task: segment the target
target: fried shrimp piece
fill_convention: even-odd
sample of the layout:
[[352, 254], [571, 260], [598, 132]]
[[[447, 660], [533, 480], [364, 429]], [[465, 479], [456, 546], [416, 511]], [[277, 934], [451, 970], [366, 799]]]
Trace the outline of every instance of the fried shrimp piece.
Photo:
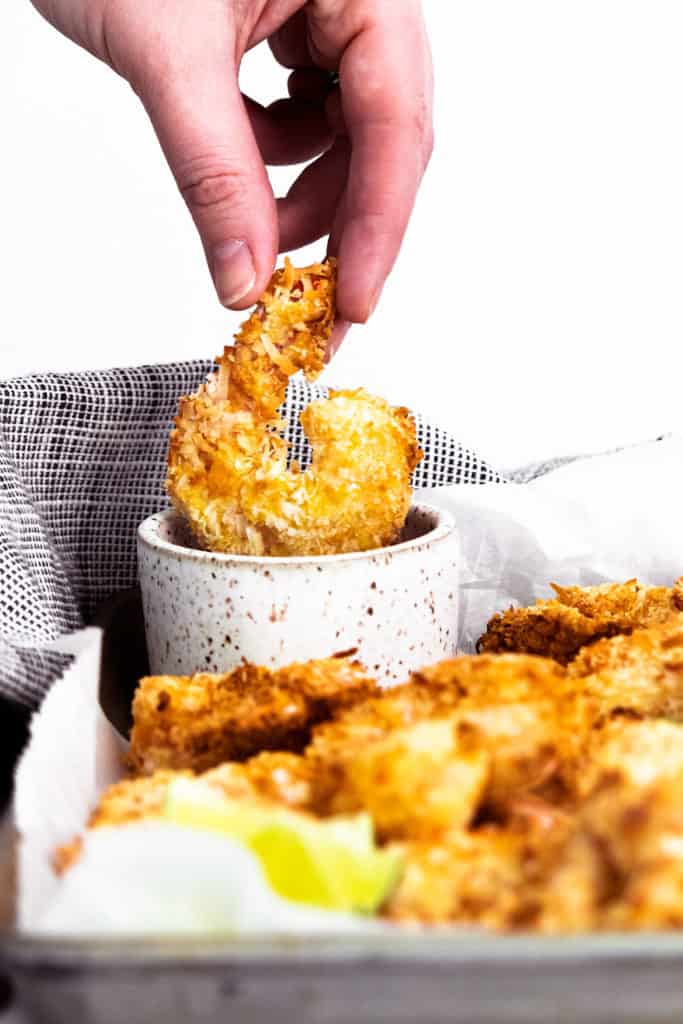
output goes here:
[[571, 900], [570, 888], [580, 877], [586, 894], [584, 915], [573, 918], [574, 930], [683, 927], [683, 773], [663, 777], [648, 786], [635, 785], [619, 771], [605, 775], [601, 784], [579, 810], [572, 839], [567, 844], [547, 882], [547, 903], [540, 925], [543, 930], [568, 931], [567, 901]]
[[577, 763], [573, 789], [582, 798], [598, 788], [604, 778], [619, 778], [632, 786], [646, 786], [659, 780], [683, 775], [683, 726], [664, 719], [649, 719], [641, 720], [619, 714], [603, 723], [592, 731], [588, 739], [583, 758]]
[[670, 588], [645, 586], [634, 579], [622, 584], [605, 584], [588, 588], [552, 586], [556, 594], [553, 600], [542, 600], [527, 608], [512, 608], [493, 617], [478, 644], [478, 651], [491, 653], [513, 651], [551, 657], [565, 665], [575, 658], [581, 648], [606, 637], [630, 633], [637, 628], [664, 623], [673, 615], [683, 610], [683, 577]]
[[194, 773], [187, 771], [174, 771], [164, 770], [154, 773], [150, 778], [124, 779], [108, 788], [102, 796], [99, 803], [91, 815], [88, 824], [89, 828], [126, 824], [130, 822], [160, 816], [166, 797], [169, 784], [177, 778], [192, 778]]
[[122, 824], [131, 821], [159, 816], [165, 800], [169, 784], [180, 778], [195, 778], [205, 783], [223, 796], [253, 803], [277, 804], [304, 809], [309, 801], [310, 767], [301, 756], [288, 752], [264, 752], [243, 763], [227, 762], [213, 769], [197, 775], [190, 771], [176, 771], [162, 770], [147, 778], [124, 779], [106, 790], [89, 821], [89, 827]]
[[[301, 810], [308, 809], [311, 802], [312, 781], [310, 764], [301, 755], [284, 751], [265, 751], [249, 759], [243, 766], [233, 765], [232, 768], [243, 767], [254, 796]], [[205, 781], [219, 784], [222, 772], [226, 766], [221, 766], [205, 775]], [[237, 795], [225, 790], [225, 796]]]
[[334, 807], [337, 813], [362, 809], [370, 813], [379, 839], [433, 837], [455, 828], [461, 828], [469, 824], [477, 810], [490, 773], [490, 756], [484, 748], [468, 751], [459, 750], [453, 719], [445, 718], [422, 722], [403, 730], [396, 730], [360, 749], [346, 765], [344, 784], [335, 796]]
[[665, 857], [658, 861], [640, 867], [631, 877], [625, 887], [621, 899], [611, 908], [606, 916], [605, 927], [616, 930], [670, 930], [683, 928], [683, 859], [679, 857]]
[[563, 848], [567, 827], [564, 821], [558, 821], [553, 831], [540, 830], [532, 825], [488, 826], [452, 834], [443, 843], [412, 842], [400, 845], [404, 855], [404, 870], [402, 878], [384, 910], [385, 917], [401, 923], [418, 922], [425, 924], [460, 924], [504, 931], [527, 929], [534, 925], [542, 903], [544, 880], [557, 858], [557, 851]]
[[442, 843], [415, 842], [401, 845], [404, 858], [404, 868], [402, 878], [384, 910], [384, 916], [400, 923], [418, 922], [424, 924], [457, 923], [495, 929], [507, 929], [523, 907], [526, 882], [522, 855], [523, 837], [493, 829], [461, 833]]
[[564, 844], [557, 847], [554, 864], [546, 862], [547, 871], [538, 892], [539, 911], [534, 923], [536, 930], [546, 934], [571, 933], [599, 930], [603, 925], [606, 910], [617, 891], [618, 881], [611, 863], [597, 839], [575, 824]]
[[498, 656], [463, 656], [414, 673], [410, 682], [360, 702], [315, 728], [305, 755], [313, 764], [313, 805], [319, 813], [332, 814], [363, 808], [369, 810], [380, 835], [415, 838], [442, 833], [471, 821], [481, 805], [506, 805], [510, 795], [535, 790], [549, 783], [563, 765], [578, 756], [584, 736], [594, 720], [591, 704], [573, 692], [564, 670], [553, 661], [518, 655]]
[[460, 750], [487, 750], [491, 759], [491, 771], [484, 795], [485, 802], [492, 806], [503, 806], [511, 795], [538, 789], [554, 778], [562, 762], [574, 757], [582, 737], [593, 721], [590, 711], [569, 684], [564, 670], [553, 661], [525, 655], [463, 657], [441, 663], [416, 673], [416, 681], [430, 688], [456, 686], [463, 692], [455, 711]]
[[462, 695], [455, 708], [459, 751], [487, 750], [491, 763], [491, 772], [484, 793], [484, 802], [491, 807], [504, 807], [511, 797], [526, 792], [541, 791], [555, 780], [580, 756], [587, 735], [596, 718], [594, 701], [584, 695], [583, 688], [568, 678], [564, 669], [552, 660], [526, 655], [480, 655], [453, 659], [422, 670], [414, 676], [415, 683], [433, 690], [456, 687]]
[[600, 641], [582, 650], [568, 668], [569, 675], [580, 680], [586, 691], [597, 700], [604, 714], [616, 709], [626, 709], [641, 715], [667, 717], [683, 723], [683, 613], [672, 616], [666, 624], [635, 630], [631, 634]]
[[336, 657], [273, 670], [246, 664], [225, 675], [198, 674], [190, 677], [159, 676], [142, 678], [134, 698], [129, 765], [135, 774], [150, 775], [161, 769], [187, 769], [203, 771], [230, 760], [242, 760], [262, 750], [301, 750], [308, 740], [312, 725], [329, 717], [335, 710], [376, 692], [376, 683], [367, 675], [363, 666], [347, 657]]
[[[301, 756], [288, 752], [272, 752], [266, 751], [242, 763], [228, 762], [197, 776], [191, 771], [160, 770], [149, 777], [125, 779], [109, 787], [102, 796], [98, 805], [90, 816], [87, 827], [116, 826], [161, 816], [170, 783], [180, 778], [196, 778], [209, 786], [222, 796], [261, 806], [281, 805], [304, 811], [309, 807], [311, 785], [310, 766]], [[62, 874], [79, 858], [82, 847], [82, 837], [77, 837], [73, 841], [58, 848], [53, 857], [53, 866], [58, 874]]]
[[683, 772], [669, 774], [665, 773], [648, 785], [637, 785], [617, 771], [604, 776], [602, 783], [582, 806], [578, 819], [581, 827], [601, 845], [616, 871], [626, 878], [638, 867], [671, 859], [683, 861]]
[[169, 447], [167, 491], [201, 546], [216, 551], [275, 556], [329, 554], [367, 550], [397, 541], [411, 505], [411, 475], [422, 456], [416, 438], [414, 421], [406, 409], [393, 407], [362, 390], [332, 392], [328, 398], [312, 402], [300, 418], [313, 450], [312, 465], [303, 473], [295, 463], [287, 470], [287, 444], [277, 431], [282, 425], [276, 413], [284, 400], [288, 378], [301, 369], [311, 379], [320, 373], [335, 314], [336, 265], [332, 260], [296, 271], [289, 262], [275, 273], [259, 305], [218, 362], [218, 369], [196, 394], [182, 399]]
[[430, 693], [434, 701], [470, 699], [483, 700], [490, 702], [512, 703], [544, 697], [562, 700], [576, 689], [568, 683], [565, 670], [554, 661], [546, 658], [516, 653], [493, 656], [489, 655], [466, 655], [442, 661], [413, 673], [411, 679], [418, 692]]
[[556, 813], [550, 805], [546, 821], [542, 815], [513, 817], [508, 823], [453, 832], [440, 840], [406, 842], [401, 847], [406, 862], [403, 877], [384, 910], [387, 917], [400, 922], [418, 921], [429, 924], [460, 923], [507, 931], [531, 928], [542, 933], [563, 933], [599, 930], [683, 927], [683, 772], [669, 773], [643, 786], [632, 781], [639, 773], [606, 770], [595, 792], [578, 805], [574, 814]]
[[[143, 819], [159, 817], [163, 807], [168, 786], [175, 778], [192, 776], [191, 772], [160, 771], [150, 778], [134, 779], [125, 779], [112, 785], [105, 791], [87, 823], [88, 829], [104, 826], [117, 826]], [[81, 836], [77, 836], [72, 841], [57, 848], [52, 856], [52, 866], [57, 874], [62, 874], [72, 866], [80, 857], [83, 841]]]

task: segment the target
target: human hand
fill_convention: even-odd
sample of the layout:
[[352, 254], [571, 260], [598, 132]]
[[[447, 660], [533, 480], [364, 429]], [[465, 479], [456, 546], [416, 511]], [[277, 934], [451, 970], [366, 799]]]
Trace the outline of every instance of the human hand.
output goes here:
[[[272, 272], [277, 252], [297, 248], [330, 233], [329, 252], [339, 258], [338, 313], [341, 321], [364, 322], [372, 312], [396, 258], [432, 148], [432, 82], [430, 54], [418, 0], [195, 0], [33, 0], [34, 5], [56, 28], [106, 62], [129, 82], [146, 108], [177, 183], [197, 226], [220, 300], [229, 308], [244, 309], [258, 300]], [[289, 80], [290, 97], [262, 107], [240, 93], [237, 77], [244, 52], [267, 38], [278, 63], [293, 70]], [[297, 163], [314, 157], [284, 198], [275, 201], [264, 165]], [[329, 72], [338, 71], [341, 87], [332, 89]]]

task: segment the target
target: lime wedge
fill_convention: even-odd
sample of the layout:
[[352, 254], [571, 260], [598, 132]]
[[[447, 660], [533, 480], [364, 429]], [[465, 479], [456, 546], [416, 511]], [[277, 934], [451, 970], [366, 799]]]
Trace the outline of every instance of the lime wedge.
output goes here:
[[365, 814], [321, 820], [284, 808], [259, 807], [226, 798], [202, 782], [189, 779], [179, 779], [169, 784], [163, 816], [176, 825], [227, 835], [242, 843], [256, 856], [272, 889], [285, 899], [334, 910], [372, 913], [382, 904], [400, 878], [402, 862], [398, 852], [380, 850], [375, 845], [371, 818]]

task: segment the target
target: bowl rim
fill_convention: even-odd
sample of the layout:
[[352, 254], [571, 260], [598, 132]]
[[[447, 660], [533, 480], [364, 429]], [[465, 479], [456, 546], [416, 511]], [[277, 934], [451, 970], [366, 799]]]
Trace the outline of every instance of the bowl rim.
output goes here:
[[191, 561], [223, 565], [237, 564], [264, 567], [275, 565], [292, 566], [329, 565], [357, 561], [365, 561], [382, 556], [402, 554], [433, 545], [452, 536], [456, 531], [456, 523], [453, 514], [445, 508], [422, 502], [412, 503], [408, 515], [415, 512], [436, 515], [437, 523], [433, 528], [420, 536], [395, 544], [363, 551], [337, 554], [298, 556], [260, 556], [206, 551], [202, 549], [186, 547], [160, 538], [157, 525], [170, 519], [181, 519], [180, 514], [173, 508], [154, 513], [143, 521], [137, 528], [138, 542], [151, 550]]

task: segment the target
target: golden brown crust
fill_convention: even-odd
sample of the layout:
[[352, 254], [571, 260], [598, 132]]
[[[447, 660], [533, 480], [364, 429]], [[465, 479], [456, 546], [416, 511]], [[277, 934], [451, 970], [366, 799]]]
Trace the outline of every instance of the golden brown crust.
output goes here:
[[[605, 775], [602, 783], [578, 809], [571, 839], [561, 851], [546, 883], [556, 899], [548, 907], [541, 923], [545, 930], [567, 930], [567, 914], [562, 911], [570, 897], [567, 882], [583, 875], [583, 884], [593, 898], [585, 900], [587, 911], [575, 917], [573, 930], [682, 927], [683, 915], [680, 900], [683, 866], [680, 843], [683, 839], [683, 775], [666, 776], [649, 785], [639, 785], [617, 773]], [[591, 876], [601, 876], [602, 885], [590, 884]]]
[[[520, 653], [455, 658], [416, 672], [404, 685], [380, 692], [352, 662], [334, 659], [270, 672], [252, 666], [208, 686], [205, 677], [176, 681], [170, 697], [168, 680], [144, 680], [140, 693], [138, 753], [143, 762], [184, 764], [187, 740], [209, 735], [214, 755], [283, 741], [288, 725], [310, 728], [321, 707], [328, 719], [315, 725], [304, 753], [266, 750], [244, 761], [227, 760], [198, 777], [231, 799], [264, 806], [285, 805], [316, 816], [362, 811], [371, 815], [379, 842], [401, 850], [406, 868], [382, 913], [398, 924], [453, 924], [511, 931], [558, 933], [622, 929], [683, 928], [683, 632], [683, 613], [664, 622], [594, 643], [565, 668], [552, 660]], [[170, 780], [190, 772], [160, 771], [150, 777], [127, 780], [109, 789], [91, 817], [90, 828], [159, 816]], [[656, 620], [670, 600], [652, 592], [637, 600]], [[58, 850], [54, 862], [63, 871], [79, 856], [80, 839]], [[607, 594], [572, 595], [584, 610]], [[204, 767], [203, 752], [188, 766]]]
[[336, 813], [364, 810], [370, 813], [378, 836], [382, 839], [438, 837], [451, 830], [466, 828], [472, 820], [480, 803], [491, 772], [491, 757], [485, 749], [459, 751], [456, 724], [451, 717], [420, 722], [405, 729], [392, 731], [385, 737], [360, 746], [345, 763], [330, 808]]
[[551, 832], [541, 830], [532, 824], [504, 827], [488, 825], [467, 832], [455, 833], [440, 842], [409, 842], [402, 847], [406, 865], [400, 884], [390, 898], [385, 909], [386, 916], [399, 923], [443, 924], [448, 923], [506, 931], [525, 930], [536, 925], [543, 904], [545, 879], [559, 849], [566, 842], [567, 824], [559, 821]]
[[[302, 810], [309, 810], [311, 803], [312, 781], [311, 765], [304, 757], [290, 752], [274, 751], [265, 751], [253, 757], [244, 764], [245, 773], [254, 795], [268, 802], [273, 802]], [[219, 774], [226, 766], [213, 770]]]
[[647, 587], [634, 579], [622, 584], [605, 584], [589, 588], [552, 586], [557, 596], [551, 600], [541, 600], [529, 608], [512, 608], [493, 617], [478, 644], [478, 651], [490, 653], [517, 652], [550, 657], [565, 665], [576, 657], [580, 649], [601, 639], [631, 632], [637, 628], [660, 624], [683, 609], [683, 578], [670, 587]]
[[603, 714], [622, 709], [642, 715], [667, 717], [677, 721], [683, 721], [683, 614], [677, 613], [664, 623], [598, 642], [582, 650], [568, 668], [569, 675], [578, 680], [582, 679], [584, 688], [598, 703]]
[[415, 425], [407, 409], [393, 409], [384, 401], [361, 390], [333, 392], [327, 399], [315, 401], [302, 413], [301, 422], [313, 449], [313, 465], [303, 473], [296, 464], [287, 469], [287, 445], [278, 432], [277, 411], [283, 402], [289, 377], [301, 369], [310, 378], [320, 373], [335, 314], [336, 265], [334, 259], [299, 270], [289, 264], [277, 271], [256, 310], [218, 361], [218, 370], [196, 394], [182, 399], [169, 447], [167, 489], [176, 507], [189, 525], [200, 545], [210, 550], [272, 556], [332, 554], [377, 548], [397, 541], [412, 502], [411, 474], [422, 456], [416, 441]]
[[637, 787], [647, 786], [659, 780], [683, 775], [683, 726], [661, 718], [643, 719], [634, 718], [629, 715], [617, 714], [598, 725], [590, 732], [581, 758], [575, 764], [570, 786], [578, 797], [585, 797], [598, 790], [605, 779]]
[[147, 677], [141, 681], [134, 697], [129, 765], [136, 774], [149, 775], [162, 769], [203, 771], [230, 760], [243, 760], [262, 750], [301, 750], [308, 739], [312, 725], [330, 716], [335, 709], [374, 692], [375, 684], [359, 663], [345, 658], [332, 658], [274, 670], [246, 664], [225, 675], [200, 674], [190, 677]]
[[[586, 700], [559, 665], [551, 661], [523, 655], [465, 656], [443, 662], [414, 674], [410, 682], [360, 702], [315, 729], [305, 756], [314, 763], [313, 802], [319, 813], [338, 813], [360, 807], [370, 808], [377, 827], [385, 835], [417, 837], [443, 832], [448, 824], [448, 802], [438, 793], [452, 785], [447, 781], [461, 775], [460, 792], [451, 798], [452, 824], [470, 821], [482, 805], [503, 805], [509, 796], [547, 786], [565, 763], [572, 763], [595, 716], [591, 700]], [[426, 788], [430, 776], [434, 783], [433, 805], [424, 795], [413, 812], [416, 792]], [[425, 750], [426, 736], [432, 735], [433, 750]], [[412, 779], [411, 785], [402, 786], [401, 779]]]
[[[125, 779], [110, 786], [103, 794], [98, 804], [91, 814], [87, 824], [89, 829], [105, 826], [117, 826], [140, 820], [158, 817], [161, 813], [169, 783], [175, 778], [183, 775], [190, 778], [191, 772], [178, 773], [163, 771], [157, 773], [150, 778], [134, 779]], [[72, 841], [57, 848], [52, 859], [52, 865], [57, 874], [61, 874], [70, 868], [81, 856], [83, 842], [82, 837], [75, 837]]]
[[[231, 799], [265, 806], [282, 805], [304, 811], [309, 809], [311, 797], [311, 766], [304, 758], [289, 752], [274, 752], [266, 751], [242, 763], [229, 762], [197, 775], [190, 771], [161, 770], [148, 777], [128, 778], [110, 786], [104, 793], [88, 822], [88, 828], [122, 825], [136, 821], [155, 819], [161, 816], [170, 783], [180, 778], [197, 778], [220, 794]], [[83, 843], [81, 836], [55, 850], [52, 861], [54, 871], [61, 875], [76, 862], [81, 855]]]
[[308, 379], [315, 379], [323, 369], [327, 343], [333, 329], [336, 307], [336, 261], [332, 259], [297, 270], [287, 258], [284, 268], [275, 271], [267, 288], [254, 311], [236, 335], [234, 346], [226, 348], [220, 363], [219, 388], [224, 384], [232, 409], [250, 411], [263, 421], [272, 421], [284, 399], [289, 376], [302, 370]]

